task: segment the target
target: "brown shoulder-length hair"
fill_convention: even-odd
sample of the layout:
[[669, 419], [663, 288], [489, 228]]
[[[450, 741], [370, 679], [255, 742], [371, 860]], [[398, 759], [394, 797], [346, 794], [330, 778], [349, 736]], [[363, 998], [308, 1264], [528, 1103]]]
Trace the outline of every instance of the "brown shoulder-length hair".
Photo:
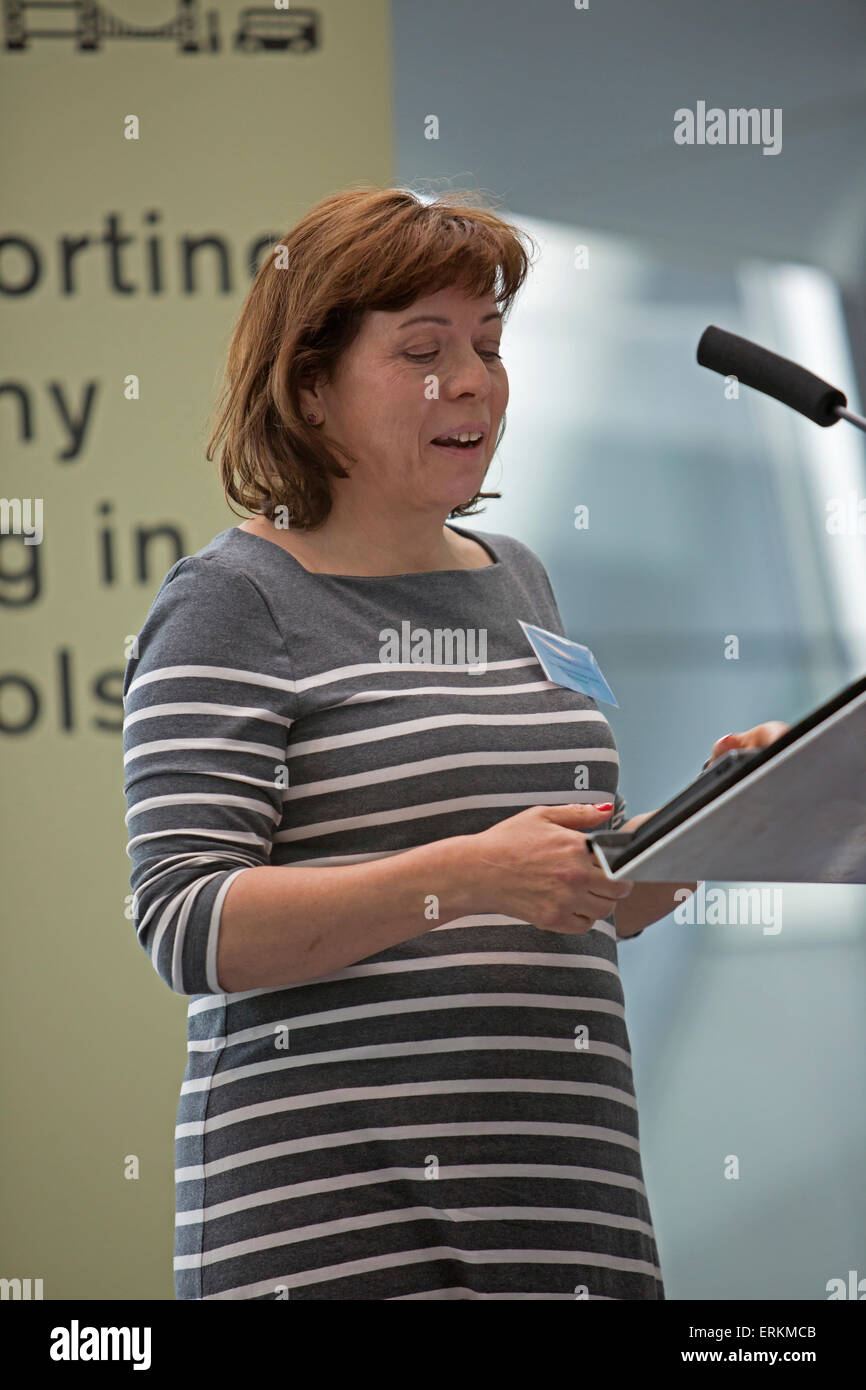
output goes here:
[[[243, 306], [230, 343], [216, 425], [208, 442], [206, 456], [211, 463], [221, 442], [220, 475], [227, 500], [273, 519], [277, 507], [284, 507], [291, 527], [314, 530], [324, 522], [331, 508], [330, 477], [350, 477], [335, 455], [355, 461], [352, 455], [305, 420], [298, 389], [320, 379], [331, 380], [340, 355], [353, 343], [367, 310], [400, 311], [421, 297], [453, 286], [475, 298], [493, 293], [505, 319], [532, 263], [522, 239], [535, 249], [534, 239], [480, 204], [479, 195], [462, 189], [427, 202], [408, 190], [365, 185], [331, 194], [315, 205], [272, 249], [258, 271]], [[450, 512], [452, 518], [474, 512], [481, 500], [502, 494], [482, 491]]]

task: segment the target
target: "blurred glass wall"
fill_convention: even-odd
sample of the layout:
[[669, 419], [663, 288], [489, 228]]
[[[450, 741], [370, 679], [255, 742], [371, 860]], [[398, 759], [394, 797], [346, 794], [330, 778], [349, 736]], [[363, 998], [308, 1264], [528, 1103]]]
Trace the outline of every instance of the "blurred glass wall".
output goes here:
[[[756, 263], [715, 271], [668, 261], [624, 241], [509, 213], [540, 244], [541, 254], [505, 329], [503, 355], [512, 386], [505, 437], [486, 481], [504, 494], [467, 524], [520, 537], [540, 555], [549, 570], [569, 637], [592, 648], [621, 707], [604, 707], [620, 748], [622, 790], [632, 813], [654, 809], [697, 775], [716, 738], [776, 718], [792, 723], [866, 669], [866, 545], [852, 518], [866, 491], [865, 438], [845, 422], [824, 430], [775, 402], [697, 366], [696, 348], [703, 329], [713, 323], [799, 361], [846, 392], [850, 409], [861, 410], [840, 302], [831, 280], [812, 269]], [[780, 885], [778, 919], [712, 925], [665, 919], [619, 947], [640, 1106], [645, 1171], [669, 1299], [824, 1299], [826, 1281], [861, 1267], [866, 1235], [864, 1057], [866, 1053], [866, 887]]]

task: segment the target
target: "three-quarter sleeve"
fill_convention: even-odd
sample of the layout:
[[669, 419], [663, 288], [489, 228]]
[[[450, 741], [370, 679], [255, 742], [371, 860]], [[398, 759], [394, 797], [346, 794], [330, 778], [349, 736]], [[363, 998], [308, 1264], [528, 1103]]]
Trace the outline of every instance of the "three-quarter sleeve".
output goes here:
[[193, 556], [180, 559], [167, 575], [137, 639], [137, 653], [127, 664], [124, 682], [123, 758], [134, 925], [139, 941], [160, 977], [176, 992], [187, 995], [222, 992], [216, 971], [221, 909], [229, 885], [240, 872], [269, 862], [275, 829], [282, 819], [287, 745], [296, 702], [295, 687], [284, 641], [262, 592], [246, 575], [214, 560]]

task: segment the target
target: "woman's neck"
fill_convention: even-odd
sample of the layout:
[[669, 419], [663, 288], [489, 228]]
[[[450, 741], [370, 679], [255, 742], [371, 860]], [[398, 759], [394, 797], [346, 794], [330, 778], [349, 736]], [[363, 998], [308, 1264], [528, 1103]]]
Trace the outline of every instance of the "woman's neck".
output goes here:
[[329, 520], [316, 530], [280, 527], [259, 513], [242, 524], [240, 528], [281, 545], [311, 572], [375, 577], [427, 571], [477, 568], [491, 563], [490, 556], [478, 543], [457, 534], [441, 524], [438, 536], [434, 535], [426, 545], [420, 543], [417, 534], [389, 538], [388, 543], [355, 532], [348, 535], [340, 535], [340, 528]]

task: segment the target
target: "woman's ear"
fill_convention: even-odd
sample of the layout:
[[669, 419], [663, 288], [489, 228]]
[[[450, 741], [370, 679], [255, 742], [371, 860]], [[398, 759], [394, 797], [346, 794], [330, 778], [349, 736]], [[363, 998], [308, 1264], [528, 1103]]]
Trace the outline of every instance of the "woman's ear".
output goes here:
[[[305, 419], [310, 423], [323, 423], [324, 413], [320, 389], [323, 384], [321, 380], [314, 381], [308, 378], [304, 385], [300, 386], [298, 393], [301, 409]], [[312, 415], [315, 420], [309, 420]]]

